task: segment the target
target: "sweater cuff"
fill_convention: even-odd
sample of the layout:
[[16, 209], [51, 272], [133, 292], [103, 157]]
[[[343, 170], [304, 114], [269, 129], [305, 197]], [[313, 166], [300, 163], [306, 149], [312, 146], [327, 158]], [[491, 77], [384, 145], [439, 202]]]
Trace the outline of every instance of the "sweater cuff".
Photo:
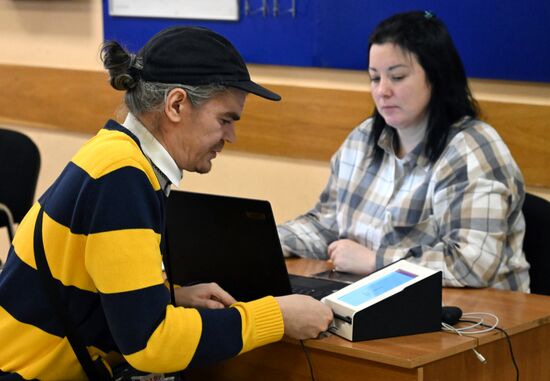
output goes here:
[[242, 330], [243, 346], [241, 354], [257, 347], [278, 341], [283, 337], [284, 331], [284, 324], [281, 309], [273, 296], [268, 296], [263, 298], [249, 302], [244, 303], [240, 302], [233, 305], [240, 312], [242, 321]]

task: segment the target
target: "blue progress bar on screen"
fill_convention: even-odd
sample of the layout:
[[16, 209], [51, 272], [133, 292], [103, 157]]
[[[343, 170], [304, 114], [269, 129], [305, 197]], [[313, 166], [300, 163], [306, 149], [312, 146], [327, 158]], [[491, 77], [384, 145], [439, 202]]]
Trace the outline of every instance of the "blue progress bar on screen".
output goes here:
[[397, 270], [363, 286], [351, 292], [340, 297], [339, 300], [344, 302], [353, 306], [357, 306], [399, 286], [416, 277], [416, 275], [402, 270]]

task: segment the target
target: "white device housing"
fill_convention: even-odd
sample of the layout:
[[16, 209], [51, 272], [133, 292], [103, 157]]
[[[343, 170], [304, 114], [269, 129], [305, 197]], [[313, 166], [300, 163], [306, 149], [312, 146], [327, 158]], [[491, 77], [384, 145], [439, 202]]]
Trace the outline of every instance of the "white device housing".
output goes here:
[[[441, 312], [441, 271], [436, 271], [404, 260], [400, 260], [379, 270], [340, 290], [323, 298], [322, 302], [330, 306], [334, 313], [335, 318], [330, 331], [352, 341], [439, 330], [440, 326]], [[404, 313], [414, 305], [416, 298], [419, 298], [415, 311], [411, 312], [414, 318], [405, 320], [396, 317], [405, 317]], [[401, 324], [395, 330], [383, 323], [394, 324]], [[425, 316], [418, 308], [424, 308], [429, 316]]]

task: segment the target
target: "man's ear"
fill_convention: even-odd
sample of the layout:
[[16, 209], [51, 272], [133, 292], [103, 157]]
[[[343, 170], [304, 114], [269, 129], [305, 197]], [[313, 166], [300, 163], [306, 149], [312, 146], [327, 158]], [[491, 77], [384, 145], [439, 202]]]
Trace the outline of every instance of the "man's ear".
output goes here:
[[174, 88], [168, 93], [164, 107], [164, 111], [168, 119], [172, 122], [176, 123], [180, 121], [185, 107], [191, 106], [186, 102], [187, 96], [188, 98], [186, 91], [180, 88]]

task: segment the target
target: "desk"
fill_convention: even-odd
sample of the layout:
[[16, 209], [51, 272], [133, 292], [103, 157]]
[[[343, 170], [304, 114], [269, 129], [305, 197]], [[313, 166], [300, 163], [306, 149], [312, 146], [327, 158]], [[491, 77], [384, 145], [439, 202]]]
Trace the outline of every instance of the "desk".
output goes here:
[[[500, 381], [515, 380], [515, 373], [505, 337], [499, 330], [480, 335], [464, 337], [442, 331], [431, 333], [359, 342], [350, 342], [335, 335], [330, 335], [321, 339], [305, 341], [305, 345], [312, 361], [316, 381], [341, 380], [375, 380], [386, 381], [391, 380]], [[445, 304], [459, 306], [465, 312], [491, 312], [500, 318], [500, 327], [505, 329], [511, 337], [515, 357], [520, 370], [520, 380], [525, 381], [550, 380], [550, 297], [491, 289], [443, 289], [443, 300]], [[185, 380], [263, 380], [311, 380], [305, 354], [299, 342], [285, 338], [281, 341], [255, 350], [212, 367], [190, 370]], [[323, 271], [326, 267], [325, 262], [293, 258], [286, 261], [290, 273], [305, 275]], [[487, 364], [481, 364], [470, 349], [475, 348], [487, 359]]]

